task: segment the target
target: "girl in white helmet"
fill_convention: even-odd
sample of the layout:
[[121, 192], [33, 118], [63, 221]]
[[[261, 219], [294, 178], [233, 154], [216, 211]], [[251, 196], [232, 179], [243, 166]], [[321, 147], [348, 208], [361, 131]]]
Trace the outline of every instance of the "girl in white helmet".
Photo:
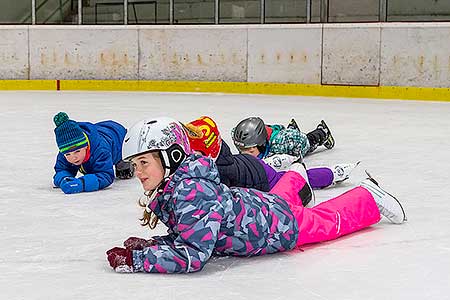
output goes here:
[[148, 196], [148, 200], [142, 220], [144, 225], [154, 228], [159, 220], [168, 227], [168, 236], [155, 236], [150, 239], [131, 237], [124, 242], [124, 248], [116, 247], [107, 251], [108, 262], [118, 272], [180, 273], [200, 271], [212, 255], [255, 256], [290, 250], [304, 244], [331, 240], [377, 223], [383, 214], [394, 223], [403, 223], [406, 219], [403, 209], [398, 201], [379, 187], [373, 179], [366, 179], [357, 187], [335, 198], [322, 203], [312, 208], [304, 208], [298, 192], [308, 186], [300, 173], [292, 170], [287, 172], [269, 193], [243, 188], [230, 188], [220, 183], [218, 170], [211, 158], [192, 154], [186, 134], [181, 123], [169, 118], [146, 119], [133, 126], [126, 135], [123, 146], [123, 157], [134, 165], [136, 174]]

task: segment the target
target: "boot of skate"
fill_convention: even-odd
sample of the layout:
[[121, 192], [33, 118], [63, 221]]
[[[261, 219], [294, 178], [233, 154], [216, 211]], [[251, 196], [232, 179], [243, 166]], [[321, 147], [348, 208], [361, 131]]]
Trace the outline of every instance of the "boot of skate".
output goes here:
[[326, 136], [325, 139], [321, 145], [325, 146], [328, 149], [332, 149], [335, 145], [335, 141], [333, 136], [332, 135], [331, 131], [323, 119], [321, 122], [316, 128], [324, 131]]
[[401, 204], [395, 197], [388, 193], [378, 185], [377, 181], [374, 180], [366, 170], [368, 178], [364, 180], [359, 185], [364, 188], [370, 192], [374, 198], [381, 215], [385, 216], [390, 221], [395, 224], [400, 224], [408, 220], [404, 210]]
[[288, 129], [294, 129], [300, 131], [300, 129], [297, 123], [293, 117], [290, 122], [287, 126]]
[[286, 154], [275, 154], [271, 156], [263, 159], [264, 162], [269, 165], [273, 168], [278, 172], [284, 171], [288, 170], [291, 165], [296, 161], [303, 158], [301, 156], [299, 157], [294, 156]]
[[360, 163], [360, 161], [359, 161], [355, 163], [347, 163], [337, 164], [329, 168], [332, 170], [333, 174], [333, 183], [331, 184], [337, 184], [342, 182], [348, 179], [351, 173]]
[[315, 198], [314, 193], [311, 187], [309, 182], [305, 164], [300, 161], [302, 160], [297, 160], [299, 161], [294, 162], [289, 169], [289, 171], [293, 171], [298, 173], [299, 174], [305, 179], [306, 183], [306, 184], [303, 189], [299, 191], [299, 195], [302, 200], [303, 206], [306, 207], [313, 207], [315, 204]]

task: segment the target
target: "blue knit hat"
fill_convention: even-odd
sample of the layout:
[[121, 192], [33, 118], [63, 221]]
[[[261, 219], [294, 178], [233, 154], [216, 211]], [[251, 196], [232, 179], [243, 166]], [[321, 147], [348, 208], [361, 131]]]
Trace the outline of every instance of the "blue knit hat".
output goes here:
[[61, 153], [65, 153], [73, 151], [88, 145], [88, 140], [86, 135], [80, 127], [77, 122], [69, 119], [68, 115], [64, 112], [60, 112], [54, 116], [53, 120], [56, 126], [54, 130], [58, 147]]

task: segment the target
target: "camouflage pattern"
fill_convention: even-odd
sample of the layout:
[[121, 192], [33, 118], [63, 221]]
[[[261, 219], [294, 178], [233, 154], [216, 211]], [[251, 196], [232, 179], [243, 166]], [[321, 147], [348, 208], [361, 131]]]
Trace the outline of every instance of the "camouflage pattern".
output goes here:
[[286, 154], [298, 157], [301, 155], [303, 157], [309, 152], [310, 148], [309, 141], [306, 134], [296, 129], [289, 129], [279, 125], [269, 126], [274, 129], [280, 126], [279, 130], [273, 130], [272, 134], [269, 140], [269, 147], [268, 152], [264, 157], [269, 157], [276, 154]]
[[200, 271], [212, 255], [251, 256], [261, 255], [288, 250], [295, 247], [298, 236], [298, 225], [287, 203], [278, 196], [250, 189], [240, 188], [229, 188], [221, 183], [217, 168], [211, 158], [191, 155], [180, 166], [165, 187], [163, 192], [157, 196], [155, 200], [149, 204], [151, 208], [168, 228], [168, 235], [153, 237], [158, 243], [141, 251], [133, 250], [133, 271], [138, 272], [165, 273], [179, 273]]

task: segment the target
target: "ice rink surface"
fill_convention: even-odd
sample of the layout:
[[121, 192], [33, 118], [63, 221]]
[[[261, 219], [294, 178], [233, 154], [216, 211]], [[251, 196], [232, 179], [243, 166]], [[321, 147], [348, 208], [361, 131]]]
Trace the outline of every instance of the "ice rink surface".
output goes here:
[[[127, 299], [346, 299], [350, 300], [389, 299], [450, 299], [450, 103], [407, 101], [305, 97], [200, 94], [51, 92], [1, 92], [0, 205], [0, 299]], [[136, 204], [143, 191], [137, 180], [116, 181], [112, 186], [99, 192], [65, 195], [61, 190], [52, 188], [53, 167], [57, 151], [53, 130], [53, 114], [64, 110], [73, 120], [94, 122], [109, 119], [116, 120], [128, 127], [141, 118], [166, 115], [187, 122], [201, 115], [209, 115], [216, 120], [224, 138], [232, 148], [230, 133], [232, 127], [247, 116], [261, 116], [266, 122], [287, 124], [292, 116], [296, 118], [303, 131], [312, 130], [322, 118], [328, 123], [336, 140], [336, 147], [332, 150], [318, 151], [305, 159], [309, 166], [330, 165], [340, 162], [362, 161], [349, 180], [342, 185], [315, 192], [320, 202], [348, 190], [365, 178], [364, 169], [369, 170], [384, 188], [398, 197], [404, 205], [409, 221], [402, 225], [392, 225], [385, 219], [371, 228], [334, 241], [309, 246], [299, 250], [253, 258], [213, 258], [200, 273], [178, 275], [144, 274], [117, 274], [109, 266], [104, 251], [121, 244], [129, 236], [147, 237], [165, 233], [164, 225], [159, 225], [153, 232], [139, 225], [141, 210]]]

